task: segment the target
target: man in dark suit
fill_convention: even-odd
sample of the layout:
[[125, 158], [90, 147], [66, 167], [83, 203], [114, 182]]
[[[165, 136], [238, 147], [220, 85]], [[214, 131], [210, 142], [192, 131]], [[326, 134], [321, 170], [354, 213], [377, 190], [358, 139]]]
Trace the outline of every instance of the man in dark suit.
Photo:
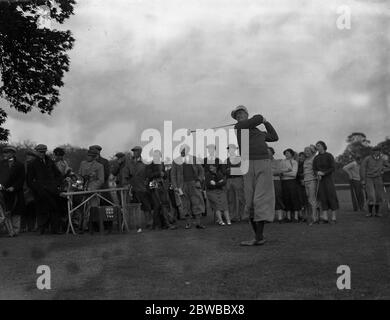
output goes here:
[[59, 234], [59, 221], [60, 223], [59, 214], [59, 210], [58, 206], [60, 189], [59, 188], [62, 176], [56, 165], [52, 159], [46, 155], [47, 150], [47, 146], [40, 144], [36, 146], [35, 150], [39, 156], [30, 163], [29, 163], [27, 171], [27, 183], [33, 192], [36, 200], [37, 208], [37, 217], [38, 227], [43, 235], [50, 225], [52, 234]]
[[20, 232], [21, 222], [21, 216], [23, 215], [25, 207], [24, 204], [24, 196], [23, 187], [25, 179], [25, 169], [23, 164], [15, 158], [16, 150], [13, 146], [7, 146], [3, 148], [3, 159], [0, 163], [0, 183], [2, 187], [3, 198], [5, 206], [5, 210], [11, 213], [11, 219], [13, 231], [16, 235]]

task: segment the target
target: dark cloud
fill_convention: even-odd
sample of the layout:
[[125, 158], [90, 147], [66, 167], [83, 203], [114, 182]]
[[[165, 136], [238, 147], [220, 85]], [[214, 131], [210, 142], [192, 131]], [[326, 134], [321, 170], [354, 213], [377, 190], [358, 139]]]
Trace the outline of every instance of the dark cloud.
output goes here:
[[[239, 104], [247, 105], [251, 113], [262, 113], [276, 126], [281, 138], [276, 148], [279, 152], [288, 146], [298, 150], [319, 139], [327, 140], [331, 152], [340, 153], [345, 144], [345, 136], [356, 130], [365, 132], [372, 141], [380, 141], [386, 134], [385, 118], [388, 114], [387, 87], [388, 71], [377, 61], [384, 61], [390, 39], [383, 29], [387, 26], [376, 4], [352, 1], [347, 2], [357, 14], [351, 30], [341, 31], [334, 26], [337, 16], [334, 7], [345, 3], [335, 0], [323, 3], [308, 1], [223, 1], [192, 1], [180, 2], [171, 0], [162, 2], [117, 1], [113, 3], [101, 1], [81, 1], [67, 26], [74, 34], [77, 43], [71, 53], [71, 69], [65, 78], [65, 87], [61, 89], [61, 102], [50, 118], [34, 112], [24, 116], [11, 111], [9, 124], [14, 140], [28, 138], [47, 142], [50, 146], [67, 142], [84, 146], [96, 143], [103, 145], [107, 154], [138, 144], [142, 131], [147, 128], [162, 129], [164, 120], [172, 120], [174, 128], [206, 128], [231, 122], [230, 110]], [[368, 8], [374, 11], [364, 15]]]

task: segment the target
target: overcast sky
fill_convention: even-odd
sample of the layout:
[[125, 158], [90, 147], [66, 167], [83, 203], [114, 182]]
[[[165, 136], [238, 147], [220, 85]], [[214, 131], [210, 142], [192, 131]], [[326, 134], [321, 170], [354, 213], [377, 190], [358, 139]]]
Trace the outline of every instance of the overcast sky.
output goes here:
[[[389, 61], [386, 55], [389, 49], [389, 6], [386, 1], [306, 0], [148, 0], [79, 0], [73, 16], [61, 27], [71, 29], [76, 40], [74, 48], [69, 54], [71, 58], [70, 72], [65, 75], [65, 85], [61, 90], [61, 102], [50, 117], [36, 112], [25, 115], [10, 111], [6, 127], [11, 130], [11, 141], [31, 140], [38, 143], [47, 143], [50, 148], [66, 143], [87, 147], [92, 144], [102, 144], [105, 157], [139, 143], [142, 131], [148, 128], [162, 129], [164, 120], [172, 120], [174, 128], [206, 128], [233, 122], [229, 113], [237, 104], [245, 104], [251, 114], [262, 113], [274, 126], [280, 135], [280, 142], [273, 144], [280, 158], [282, 149], [289, 147], [299, 151], [305, 146], [320, 139], [328, 143], [329, 151], [337, 155], [345, 148], [345, 138], [353, 131], [363, 131], [374, 144], [390, 135], [386, 121], [389, 115]], [[336, 9], [347, 4], [351, 10], [351, 29], [341, 30], [337, 28], [336, 21], [340, 15]]]

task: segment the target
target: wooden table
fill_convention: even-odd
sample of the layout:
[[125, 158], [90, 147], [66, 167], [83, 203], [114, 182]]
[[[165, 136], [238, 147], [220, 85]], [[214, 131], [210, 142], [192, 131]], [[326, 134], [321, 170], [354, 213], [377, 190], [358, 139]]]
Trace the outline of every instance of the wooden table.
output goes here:
[[[68, 224], [67, 233], [71, 232], [76, 235], [72, 222], [72, 214], [78, 209], [86, 204], [92, 199], [101, 199], [105, 201], [114, 206], [118, 206], [110, 200], [106, 198], [103, 194], [109, 192], [120, 192], [120, 205], [121, 209], [122, 219], [121, 232], [125, 229], [129, 232], [129, 227], [125, 216], [126, 204], [126, 195], [129, 191], [128, 186], [123, 188], [119, 188], [103, 189], [87, 191], [80, 191], [64, 192], [60, 195], [67, 198]], [[74, 207], [73, 206], [73, 196], [85, 196], [81, 203]]]

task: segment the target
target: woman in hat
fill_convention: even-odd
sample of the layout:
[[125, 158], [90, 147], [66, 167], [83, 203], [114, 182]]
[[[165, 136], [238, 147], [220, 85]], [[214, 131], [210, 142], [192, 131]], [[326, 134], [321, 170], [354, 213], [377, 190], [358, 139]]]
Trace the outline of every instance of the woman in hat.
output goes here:
[[282, 167], [284, 171], [281, 174], [283, 201], [287, 216], [287, 221], [290, 222], [292, 221], [292, 212], [294, 215], [294, 221], [297, 222], [299, 221], [299, 211], [301, 208], [301, 204], [299, 198], [299, 194], [297, 180], [298, 162], [294, 158], [295, 152], [291, 149], [286, 149], [283, 153], [285, 158], [282, 162]]
[[318, 191], [318, 199], [321, 205], [322, 213], [321, 222], [325, 223], [329, 222], [328, 215], [328, 211], [331, 210], [332, 214], [331, 222], [336, 224], [336, 211], [339, 207], [339, 205], [334, 182], [333, 178], [333, 174], [335, 170], [335, 161], [333, 155], [327, 152], [327, 146], [324, 141], [319, 141], [316, 143], [316, 147], [319, 153], [313, 160], [313, 170], [317, 177], [319, 182]]

